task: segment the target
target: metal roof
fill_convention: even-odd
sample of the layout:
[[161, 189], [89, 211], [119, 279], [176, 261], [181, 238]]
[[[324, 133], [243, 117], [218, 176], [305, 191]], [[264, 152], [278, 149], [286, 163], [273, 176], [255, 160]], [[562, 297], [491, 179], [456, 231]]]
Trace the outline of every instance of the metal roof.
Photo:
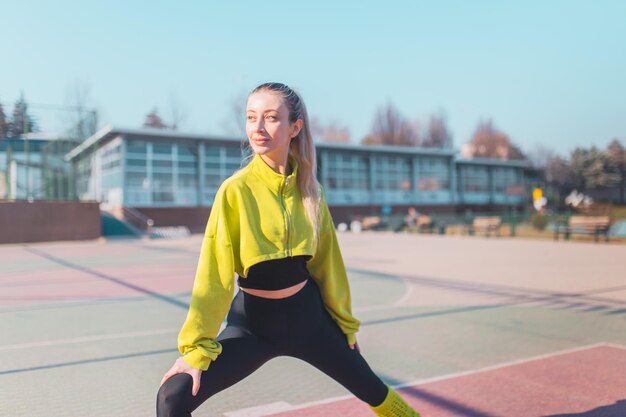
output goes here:
[[[166, 129], [144, 128], [139, 129], [117, 128], [110, 124], [98, 130], [98, 131], [68, 153], [64, 158], [69, 161], [94, 146], [120, 135], [158, 139], [213, 141], [240, 143], [247, 140], [230, 137], [191, 133], [184, 133]], [[437, 156], [446, 157], [455, 157], [459, 152], [454, 149], [442, 149], [384, 145], [343, 144], [319, 142], [315, 144], [317, 149], [342, 150], [352, 152], [370, 152], [392, 154]], [[528, 168], [530, 164], [526, 161], [499, 160], [482, 158], [470, 159], [461, 159], [455, 158], [455, 163]]]
[[190, 133], [184, 133], [171, 130], [150, 128], [133, 129], [125, 128], [117, 128], [109, 124], [98, 130], [95, 134], [88, 138], [79, 145], [70, 151], [65, 157], [66, 160], [71, 160], [80, 154], [98, 143], [103, 142], [120, 135], [131, 136], [142, 136], [150, 138], [200, 140], [203, 141], [218, 141], [239, 143], [243, 140], [230, 137], [224, 137], [209, 135]]

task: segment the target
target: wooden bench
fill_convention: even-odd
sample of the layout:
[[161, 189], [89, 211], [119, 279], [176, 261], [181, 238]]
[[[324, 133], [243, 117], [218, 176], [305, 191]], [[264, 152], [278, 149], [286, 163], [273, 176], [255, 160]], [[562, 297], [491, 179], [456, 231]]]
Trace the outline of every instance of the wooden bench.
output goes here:
[[433, 233], [434, 225], [434, 223], [431, 217], [427, 215], [419, 215], [417, 218], [416, 225], [418, 232], [422, 233], [426, 232], [431, 233]]
[[363, 216], [365, 217], [358, 216], [353, 219], [350, 223], [350, 230], [355, 233], [367, 230], [377, 230], [385, 226], [385, 224], [379, 216]]
[[419, 215], [411, 218], [410, 216], [398, 217], [394, 224], [390, 224], [392, 230], [396, 232], [404, 231], [424, 233], [425, 232], [432, 233], [435, 225], [431, 217], [424, 214]]
[[563, 233], [565, 240], [569, 240], [571, 234], [574, 233], [593, 235], [596, 241], [598, 243], [600, 234], [604, 234], [605, 240], [607, 243], [609, 240], [608, 232], [610, 227], [611, 221], [609, 216], [570, 216], [568, 223], [557, 223], [555, 230], [554, 239], [558, 240], [560, 233]]
[[491, 236], [492, 233], [494, 233], [498, 236], [500, 236], [500, 230], [502, 222], [500, 216], [494, 216], [490, 217], [475, 217], [469, 227], [469, 234], [473, 235], [477, 232], [484, 231], [484, 236]]
[[362, 230], [368, 230], [375, 229], [381, 226], [382, 225], [382, 221], [380, 217], [378, 216], [367, 216], [362, 218], [361, 222]]

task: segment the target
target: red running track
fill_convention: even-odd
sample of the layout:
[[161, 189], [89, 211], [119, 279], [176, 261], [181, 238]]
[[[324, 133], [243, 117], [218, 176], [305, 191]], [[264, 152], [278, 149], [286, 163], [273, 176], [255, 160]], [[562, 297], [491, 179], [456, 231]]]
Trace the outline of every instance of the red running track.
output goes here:
[[[438, 380], [408, 386], [398, 389], [401, 395], [425, 417], [622, 417], [626, 417], [626, 348], [620, 346], [601, 345], [562, 353]], [[344, 417], [373, 416], [367, 405], [355, 398], [351, 398], [271, 415], [274, 417]]]

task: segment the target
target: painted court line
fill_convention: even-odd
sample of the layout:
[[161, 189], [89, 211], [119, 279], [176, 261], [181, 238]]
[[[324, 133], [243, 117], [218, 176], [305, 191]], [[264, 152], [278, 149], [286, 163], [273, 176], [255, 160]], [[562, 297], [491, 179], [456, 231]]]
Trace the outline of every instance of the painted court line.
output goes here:
[[270, 414], [275, 414], [280, 412], [289, 411], [292, 409], [292, 405], [287, 402], [281, 401], [259, 406], [257, 406], [224, 413], [224, 416], [229, 417], [261, 417]]
[[363, 312], [378, 311], [393, 310], [397, 308], [392, 305], [388, 304], [372, 304], [374, 305], [353, 308], [353, 313]]
[[392, 386], [395, 388], [401, 388], [445, 380], [470, 375], [501, 369], [507, 367], [555, 357], [567, 354], [580, 352], [600, 347], [618, 347], [622, 349], [626, 349], [626, 347], [618, 345], [614, 345], [604, 342], [592, 344], [535, 356], [523, 359], [504, 362], [499, 364], [473, 370], [457, 372], [436, 377], [424, 379], [420, 379]]
[[96, 341], [121, 339], [134, 337], [156, 335], [178, 332], [180, 328], [171, 328], [169, 329], [164, 329], [125, 333], [120, 333], [105, 335], [90, 336], [74, 338], [46, 341], [31, 343], [19, 344], [3, 346], [0, 346], [0, 351], [43, 347], [84, 343]]
[[402, 306], [405, 302], [405, 301], [410, 299], [414, 291], [414, 286], [411, 281], [409, 281], [406, 277], [402, 277], [402, 280], [405, 286], [405, 291], [404, 295], [393, 303], [393, 306]]
[[[518, 360], [508, 361], [499, 364], [473, 370], [457, 372], [435, 377], [415, 380], [410, 382], [392, 385], [393, 389], [401, 389], [405, 387], [419, 385], [452, 379], [465, 376], [477, 374], [535, 361], [552, 358], [567, 354], [585, 351], [600, 347], [613, 347], [626, 350], [626, 346], [603, 342], [558, 351]], [[253, 407], [245, 410], [252, 412], [255, 417], [259, 417], [270, 416], [276, 413], [294, 411], [354, 398], [352, 394], [345, 395], [322, 399], [291, 406], [291, 408], [272, 411], [263, 414], [263, 406]], [[235, 414], [244, 410], [235, 410], [225, 415], [239, 417], [247, 414]]]
[[609, 347], [625, 350], [626, 350], [626, 346], [621, 345], [612, 343], [605, 343], [602, 345]]

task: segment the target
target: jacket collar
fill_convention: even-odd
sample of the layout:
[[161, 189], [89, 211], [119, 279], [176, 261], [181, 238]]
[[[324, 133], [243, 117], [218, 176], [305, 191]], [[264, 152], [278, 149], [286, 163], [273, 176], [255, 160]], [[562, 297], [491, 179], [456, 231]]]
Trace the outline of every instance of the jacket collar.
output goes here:
[[276, 192], [280, 192], [284, 183], [284, 191], [291, 190], [296, 184], [298, 164], [294, 157], [290, 153], [288, 156], [288, 162], [292, 169], [291, 175], [285, 176], [274, 171], [263, 159], [259, 154], [255, 154], [250, 164], [252, 172], [264, 182], [269, 187]]

